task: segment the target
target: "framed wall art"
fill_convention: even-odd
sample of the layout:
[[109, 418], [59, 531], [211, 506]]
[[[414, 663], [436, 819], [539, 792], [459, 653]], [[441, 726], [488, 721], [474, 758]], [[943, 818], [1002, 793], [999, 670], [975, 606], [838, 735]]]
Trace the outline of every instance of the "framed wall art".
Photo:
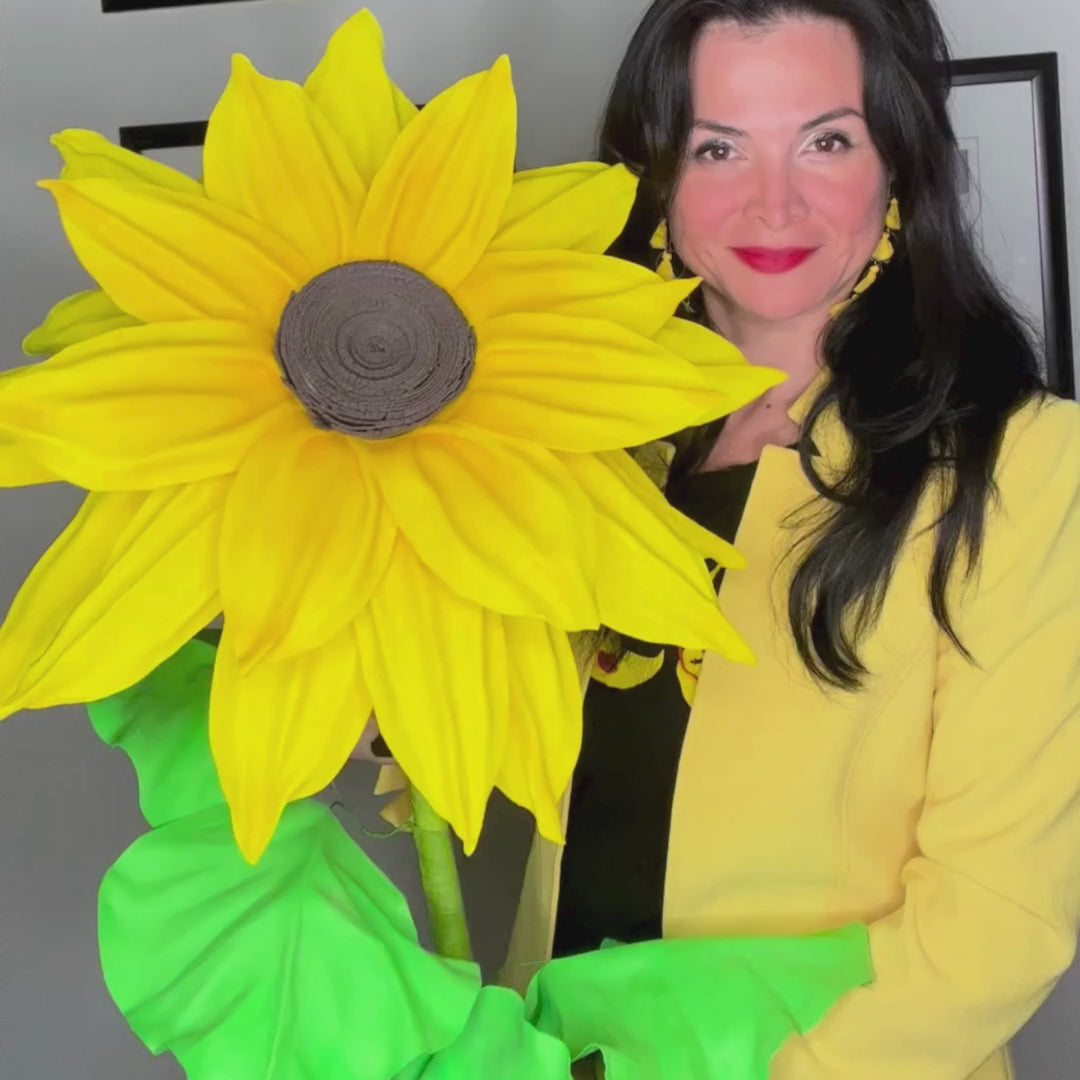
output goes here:
[[1033, 327], [1042, 344], [1044, 375], [1051, 389], [1062, 396], [1075, 396], [1062, 140], [1057, 53], [955, 60], [950, 67], [950, 113], [961, 153], [960, 192], [975, 237], [996, 278]]

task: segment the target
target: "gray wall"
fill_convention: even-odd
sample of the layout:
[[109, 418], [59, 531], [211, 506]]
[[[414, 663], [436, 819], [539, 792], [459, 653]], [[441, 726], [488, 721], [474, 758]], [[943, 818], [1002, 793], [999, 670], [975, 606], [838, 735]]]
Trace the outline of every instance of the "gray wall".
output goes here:
[[[34, 189], [34, 180], [56, 173], [48, 135], [61, 127], [82, 126], [112, 133], [121, 125], [204, 118], [226, 78], [228, 53], [242, 49], [270, 74], [299, 78], [311, 67], [331, 29], [359, 5], [355, 0], [265, 0], [104, 17], [98, 0], [0, 0], [0, 368], [19, 363], [18, 341], [55, 299], [86, 284], [60, 237], [50, 197]], [[84, 1080], [154, 1080], [180, 1076], [171, 1060], [152, 1060], [128, 1032], [102, 987], [96, 951], [95, 894], [103, 870], [142, 829], [127, 760], [97, 744], [80, 709], [17, 716], [0, 727], [0, 1077], [4, 1080], [80, 1077]], [[607, 83], [644, 0], [370, 0], [387, 33], [392, 71], [418, 101], [506, 50], [514, 61], [522, 105], [521, 164], [527, 166], [587, 156]], [[990, 0], [942, 0], [963, 54], [1063, 49], [1066, 131], [1080, 120], [1080, 16], [1063, 0], [1028, 0], [999, 7]], [[479, 854], [466, 869], [466, 886], [477, 924], [480, 959], [494, 966], [506, 931], [528, 826], [519, 814], [499, 802]], [[0, 611], [76, 503], [75, 492], [54, 487], [0, 493]], [[1080, 978], [1070, 979], [1021, 1039], [1021, 1080], [1074, 1080], [1080, 1060]], [[370, 829], [379, 827], [369, 795], [374, 769], [354, 763], [339, 782], [347, 802]], [[366, 846], [411, 896], [416, 885], [410, 845], [401, 838]], [[1072, 187], [1074, 304], [1080, 314], [1080, 206]], [[1073, 142], [1066, 148], [1070, 177], [1080, 176], [1080, 152]], [[165, 155], [182, 168], [194, 165], [190, 154]]]

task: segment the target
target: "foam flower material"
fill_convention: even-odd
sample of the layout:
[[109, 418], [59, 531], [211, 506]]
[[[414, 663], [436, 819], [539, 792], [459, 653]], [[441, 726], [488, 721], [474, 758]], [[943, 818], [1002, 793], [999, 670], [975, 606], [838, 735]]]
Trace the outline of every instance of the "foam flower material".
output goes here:
[[25, 344], [49, 358], [0, 376], [0, 482], [12, 486], [59, 478], [89, 491], [82, 509], [28, 577], [0, 631], [0, 713], [98, 699], [135, 683], [222, 611], [225, 623], [211, 702], [210, 742], [239, 847], [257, 861], [287, 804], [324, 788], [345, 762], [374, 706], [385, 740], [408, 777], [473, 850], [493, 786], [533, 812], [544, 835], [559, 838], [558, 806], [581, 744], [581, 692], [566, 632], [605, 626], [752, 659], [717, 607], [703, 555], [736, 566], [733, 550], [674, 512], [623, 450], [735, 409], [780, 380], [704, 329], [671, 317], [696, 281], [665, 282], [652, 272], [602, 254], [624, 226], [637, 184], [624, 169], [582, 163], [515, 174], [516, 102], [507, 59], [437, 95], [419, 114], [386, 74], [379, 25], [364, 11], [342, 25], [304, 86], [262, 76], [241, 56], [209, 122], [199, 183], [84, 132], [64, 131], [55, 141], [65, 161], [61, 179], [47, 182], [74, 253], [101, 289], [61, 303]]
[[209, 749], [208, 712], [216, 648], [197, 637], [133, 687], [88, 707], [98, 737], [128, 754], [137, 775], [140, 807], [151, 829], [134, 841], [105, 874], [98, 895], [99, 954], [106, 986], [135, 1033], [154, 1054], [171, 1051], [190, 1080], [296, 1080], [306, 1077], [388, 1080], [412, 1060], [432, 1056], [457, 1038], [473, 1011], [482, 980], [477, 965], [436, 957], [422, 947], [405, 897], [346, 833], [327, 807], [312, 798], [289, 805], [260, 863], [250, 867], [238, 853]]

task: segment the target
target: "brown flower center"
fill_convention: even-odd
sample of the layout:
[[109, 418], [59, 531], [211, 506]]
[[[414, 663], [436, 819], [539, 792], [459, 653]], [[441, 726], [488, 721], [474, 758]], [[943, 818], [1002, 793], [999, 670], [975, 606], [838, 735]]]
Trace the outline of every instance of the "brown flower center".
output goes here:
[[339, 265], [317, 276], [289, 299], [278, 330], [275, 351], [285, 379], [317, 426], [368, 439], [382, 439], [399, 435], [424, 425], [462, 393], [472, 373], [476, 348], [475, 334], [451, 296], [423, 275], [397, 262], [365, 261]]

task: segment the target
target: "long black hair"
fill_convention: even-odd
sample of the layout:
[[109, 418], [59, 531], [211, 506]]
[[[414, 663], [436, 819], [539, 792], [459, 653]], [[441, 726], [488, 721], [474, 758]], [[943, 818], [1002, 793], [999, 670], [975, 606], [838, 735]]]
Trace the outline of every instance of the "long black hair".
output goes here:
[[[800, 449], [803, 469], [818, 496], [812, 526], [792, 548], [798, 559], [788, 597], [788, 616], [798, 652], [815, 679], [843, 688], [856, 689], [868, 675], [858, 645], [878, 618], [900, 549], [910, 531], [918, 504], [933, 483], [943, 492], [927, 591], [937, 623], [963, 651], [950, 616], [946, 588], [958, 563], [970, 574], [978, 563], [995, 466], [1006, 421], [1020, 404], [1043, 390], [1031, 331], [1007, 302], [977, 253], [957, 197], [958, 150], [946, 107], [948, 46], [930, 0], [655, 0], [635, 33], [614, 84], [601, 137], [601, 158], [624, 163], [642, 178], [637, 203], [613, 253], [644, 263], [656, 260], [648, 241], [669, 207], [693, 124], [690, 73], [692, 50], [703, 29], [720, 20], [761, 27], [788, 16], [837, 19], [852, 28], [863, 57], [867, 124], [900, 205], [903, 227], [895, 256], [878, 282], [828, 324], [821, 346], [828, 378], [806, 415]], [[842, 476], [828, 480], [821, 474], [812, 451], [814, 426], [834, 408], [847, 431], [852, 451]], [[701, 464], [718, 431], [712, 425], [682, 436], [677, 468]]]

